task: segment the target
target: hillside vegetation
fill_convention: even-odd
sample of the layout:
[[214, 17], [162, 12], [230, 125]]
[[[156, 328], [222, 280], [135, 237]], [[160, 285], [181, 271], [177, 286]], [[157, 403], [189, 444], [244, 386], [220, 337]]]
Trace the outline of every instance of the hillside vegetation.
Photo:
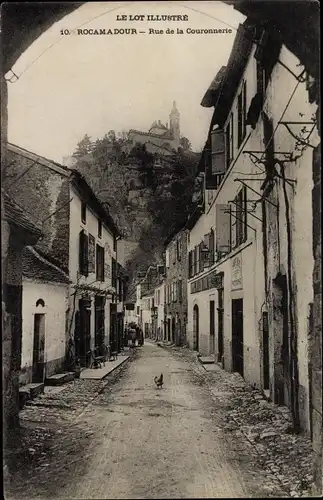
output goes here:
[[141, 144], [133, 146], [125, 132], [117, 135], [111, 130], [108, 135], [94, 141], [87, 135], [80, 141], [73, 155], [76, 169], [83, 174], [99, 199], [105, 204], [121, 231], [125, 239], [137, 242], [137, 248], [133, 251], [126, 265], [132, 281], [136, 274], [159, 260], [162, 256], [164, 240], [178, 223], [186, 220], [194, 205], [192, 198], [194, 191], [196, 169], [200, 154], [191, 151], [189, 141], [184, 137], [182, 141], [183, 147], [173, 155], [165, 157], [147, 152], [145, 146]]

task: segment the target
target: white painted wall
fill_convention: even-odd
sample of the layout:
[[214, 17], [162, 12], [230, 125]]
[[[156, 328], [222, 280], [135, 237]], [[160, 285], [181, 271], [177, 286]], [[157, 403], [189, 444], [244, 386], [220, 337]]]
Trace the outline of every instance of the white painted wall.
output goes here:
[[[293, 187], [286, 185], [289, 200], [292, 226], [292, 243], [294, 296], [296, 308], [300, 383], [305, 389], [305, 414], [308, 407], [308, 355], [308, 322], [309, 304], [313, 299], [312, 274], [313, 270], [312, 243], [312, 208], [311, 201], [312, 179], [312, 148], [308, 147], [296, 162], [285, 165], [285, 176], [294, 180]], [[210, 268], [224, 272], [224, 315], [225, 361], [228, 368], [230, 364], [231, 320], [231, 302], [233, 298], [243, 297], [244, 307], [245, 379], [257, 385], [262, 385], [262, 333], [261, 314], [264, 308], [264, 267], [262, 251], [262, 231], [261, 222], [249, 215], [249, 223], [255, 230], [248, 229], [248, 242], [241, 247], [243, 291], [231, 291], [231, 259], [235, 251]], [[278, 62], [273, 71], [268, 87], [264, 108], [267, 114], [272, 118], [275, 131], [275, 151], [295, 151], [295, 140], [283, 126], [278, 124], [279, 121], [311, 121], [317, 106], [308, 102], [308, 95], [305, 82], [298, 83], [294, 76]], [[205, 199], [213, 200], [205, 203], [205, 212], [190, 233], [189, 251], [199, 244], [205, 234], [213, 227], [216, 235], [215, 218], [215, 205], [226, 203], [234, 198], [241, 186], [234, 178], [253, 178], [247, 183], [260, 193], [261, 180], [264, 176], [252, 162], [247, 154], [239, 154], [242, 150], [263, 151], [263, 126], [260, 118], [254, 131], [247, 126], [247, 134], [252, 133], [238, 151], [236, 139], [234, 143], [234, 160], [227, 172], [220, 188], [209, 196], [205, 192]], [[190, 294], [190, 284], [196, 277], [188, 281], [188, 339], [192, 346], [193, 318], [193, 305], [198, 304], [200, 312], [200, 351], [207, 355], [209, 347], [209, 300], [212, 300], [212, 290]], [[268, 248], [270, 256], [278, 253], [282, 268], [287, 269], [287, 243], [283, 183], [279, 182], [276, 192], [279, 207], [278, 214], [280, 229], [275, 241], [271, 241]], [[247, 82], [247, 108], [256, 92], [256, 63], [252, 52], [243, 77]], [[279, 59], [298, 76], [303, 70], [296, 58], [283, 46]], [[270, 377], [273, 377], [274, 340], [270, 339]], [[316, 146], [320, 141], [315, 127], [310, 143]], [[232, 108], [236, 117], [237, 105], [237, 96], [243, 83], [240, 83]], [[258, 199], [257, 195], [248, 190], [248, 199]], [[234, 137], [237, 138], [237, 119], [234, 119]], [[254, 214], [261, 218], [260, 206]], [[292, 129], [298, 135], [301, 127]], [[206, 271], [198, 276], [206, 275]]]
[[[68, 289], [67, 285], [61, 284], [31, 282], [25, 278], [23, 282], [22, 309], [22, 360], [21, 364], [22, 368], [31, 367], [33, 363], [34, 322], [34, 314], [45, 314], [45, 363], [63, 358], [65, 357], [66, 337], [66, 313], [68, 305]], [[43, 299], [46, 307], [36, 306], [37, 299]], [[52, 374], [45, 373], [48, 376]]]
[[[70, 277], [74, 284], [77, 280], [77, 275], [79, 268], [79, 232], [83, 229], [88, 233], [94, 236], [97, 244], [105, 247], [105, 265], [109, 265], [109, 274], [107, 278], [104, 282], [96, 282], [96, 273], [89, 273], [88, 277], [81, 276], [80, 280], [80, 284], [88, 284], [103, 289], [107, 287], [111, 287], [111, 279], [112, 257], [116, 259], [116, 253], [113, 248], [113, 236], [110, 230], [102, 223], [102, 237], [98, 238], [98, 218], [94, 212], [88, 207], [86, 213], [86, 223], [84, 224], [81, 219], [81, 209], [82, 203], [79, 194], [72, 185], [70, 195], [73, 198], [70, 204], [70, 257], [69, 261]], [[110, 307], [111, 299], [107, 297], [105, 308], [105, 341], [107, 344], [109, 340], [110, 318]], [[91, 316], [91, 348], [95, 347], [94, 346], [95, 318], [94, 299], [92, 299]], [[73, 288], [70, 292], [73, 293]]]

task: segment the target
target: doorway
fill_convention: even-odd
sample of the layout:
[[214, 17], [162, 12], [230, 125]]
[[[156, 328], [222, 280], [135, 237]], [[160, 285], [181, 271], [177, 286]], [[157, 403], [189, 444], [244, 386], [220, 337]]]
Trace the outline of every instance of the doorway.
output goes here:
[[95, 345], [96, 347], [100, 347], [105, 341], [105, 298], [101, 296], [96, 296], [95, 299]]
[[232, 365], [233, 371], [238, 373], [243, 376], [244, 363], [243, 352], [243, 299], [236, 299], [232, 301]]
[[174, 345], [175, 341], [175, 330], [176, 328], [175, 323], [175, 319], [176, 318], [172, 317], [172, 322], [171, 337], [171, 341]]
[[44, 380], [44, 361], [45, 339], [45, 314], [34, 314], [34, 330], [33, 353], [32, 378], [32, 383], [42, 383]]
[[110, 336], [109, 343], [111, 350], [111, 352], [114, 352], [118, 350], [117, 339], [117, 311], [116, 304], [111, 302], [110, 307]]
[[217, 310], [218, 322], [218, 362], [222, 363], [224, 352], [224, 334], [223, 330], [224, 324], [223, 318], [224, 320], [224, 290], [225, 289], [222, 288], [218, 289], [218, 306]]
[[195, 305], [193, 309], [193, 349], [197, 351], [199, 351], [199, 309], [197, 305]]
[[78, 340], [79, 342], [78, 350], [80, 361], [81, 366], [88, 366], [90, 361], [90, 357], [88, 353], [90, 351], [91, 343], [91, 299], [86, 299], [84, 298], [79, 300], [79, 336]]
[[211, 300], [209, 309], [210, 313], [210, 323], [209, 327], [210, 337], [210, 354], [213, 355], [215, 354], [215, 304], [214, 300]]
[[169, 343], [171, 339], [171, 322], [170, 318], [168, 318], [167, 323], [167, 339]]
[[268, 311], [262, 313], [262, 317], [263, 337], [263, 386], [264, 390], [269, 390], [269, 334]]

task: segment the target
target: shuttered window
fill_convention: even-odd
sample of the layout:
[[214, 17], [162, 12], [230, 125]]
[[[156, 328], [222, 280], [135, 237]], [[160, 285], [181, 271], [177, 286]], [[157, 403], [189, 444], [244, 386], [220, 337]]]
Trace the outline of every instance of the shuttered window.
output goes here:
[[231, 248], [231, 227], [230, 210], [230, 206], [225, 204], [220, 204], [216, 206], [216, 247], [217, 259], [226, 254], [230, 252]]
[[104, 281], [104, 263], [104, 248], [99, 245], [96, 245], [96, 277], [97, 281]]
[[86, 231], [82, 230], [79, 235], [79, 268], [80, 274], [84, 276], [88, 276], [88, 235], [84, 232]]
[[206, 165], [206, 189], [217, 189], [221, 182], [224, 176], [226, 168], [225, 157], [225, 135], [223, 129], [219, 129], [211, 131], [211, 155], [205, 157], [209, 159]]
[[112, 268], [111, 272], [112, 276], [112, 287], [116, 288], [117, 272], [117, 268], [116, 261], [113, 257], [112, 259]]
[[230, 166], [232, 159], [233, 161], [234, 152], [233, 145], [234, 147], [233, 136], [233, 113], [231, 113], [230, 119], [226, 127], [225, 132], [225, 146], [226, 166], [227, 170]]
[[239, 148], [243, 141], [245, 137], [246, 133], [246, 82], [244, 82], [242, 88], [242, 89], [238, 97], [238, 125], [237, 144], [238, 148]]
[[178, 301], [181, 303], [183, 299], [183, 285], [182, 280], [179, 280], [178, 283]]
[[209, 234], [209, 261], [211, 266], [213, 264], [215, 260], [215, 256], [214, 239], [214, 232], [212, 228]]
[[193, 276], [192, 261], [192, 251], [189, 251], [188, 258], [188, 269], [189, 277], [192, 277]]
[[234, 247], [239, 246], [247, 240], [247, 190], [244, 186], [239, 192], [235, 199], [235, 210], [232, 216], [232, 219], [236, 219], [232, 222], [234, 237]]

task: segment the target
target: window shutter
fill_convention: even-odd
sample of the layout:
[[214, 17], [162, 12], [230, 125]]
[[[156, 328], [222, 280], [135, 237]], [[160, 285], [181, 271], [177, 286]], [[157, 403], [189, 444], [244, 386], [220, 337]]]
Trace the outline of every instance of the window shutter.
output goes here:
[[179, 280], [178, 283], [178, 298], [179, 302], [182, 302], [183, 289], [182, 286], [182, 280]]
[[101, 267], [101, 281], [104, 281], [104, 275], [105, 261], [105, 257], [104, 250], [101, 246], [101, 257], [102, 255], [101, 260], [102, 260]]
[[79, 234], [79, 270], [82, 275], [84, 274], [84, 230], [82, 230]]
[[216, 208], [216, 252], [222, 254], [230, 252], [230, 242], [231, 238], [230, 231], [231, 233], [230, 218], [230, 205], [217, 205]]
[[84, 266], [85, 276], [88, 276], [88, 265], [89, 251], [88, 253], [89, 245], [89, 239], [87, 234], [85, 234], [84, 237], [84, 262], [85, 268]]
[[212, 228], [209, 234], [209, 260], [211, 266], [213, 264], [215, 259], [214, 258], [214, 232]]
[[219, 129], [211, 131], [211, 157], [207, 163], [206, 168], [206, 189], [217, 189], [222, 180], [225, 173], [225, 137], [223, 129]]
[[88, 276], [88, 237], [83, 229], [80, 233], [79, 244], [79, 265], [80, 273], [85, 276]]

